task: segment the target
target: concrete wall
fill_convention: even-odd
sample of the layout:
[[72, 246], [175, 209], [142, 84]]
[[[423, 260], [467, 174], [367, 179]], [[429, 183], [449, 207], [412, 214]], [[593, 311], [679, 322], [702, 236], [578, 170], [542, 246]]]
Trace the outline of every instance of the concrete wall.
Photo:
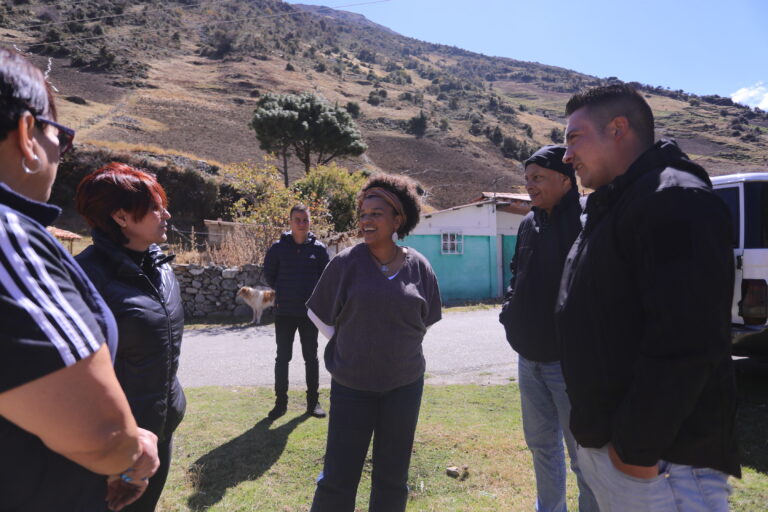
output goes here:
[[240, 286], [267, 287], [262, 277], [263, 268], [259, 265], [245, 265], [238, 267], [206, 266], [180, 264], [174, 266], [174, 272], [179, 282], [187, 320], [205, 318], [231, 318], [235, 317], [250, 318], [251, 314], [251, 309], [235, 296]]

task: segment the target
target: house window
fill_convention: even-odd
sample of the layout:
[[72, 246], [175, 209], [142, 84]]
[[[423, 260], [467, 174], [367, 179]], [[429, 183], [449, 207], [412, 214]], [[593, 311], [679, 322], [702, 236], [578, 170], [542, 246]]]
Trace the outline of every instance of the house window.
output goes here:
[[441, 254], [463, 254], [463, 234], [456, 232], [447, 232], [441, 234]]

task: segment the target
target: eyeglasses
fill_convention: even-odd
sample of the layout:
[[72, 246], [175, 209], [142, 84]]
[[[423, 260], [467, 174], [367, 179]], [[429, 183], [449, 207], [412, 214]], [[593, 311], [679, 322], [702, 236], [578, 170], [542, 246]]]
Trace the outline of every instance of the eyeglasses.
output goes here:
[[58, 129], [59, 154], [63, 155], [72, 148], [73, 142], [75, 135], [75, 130], [74, 130], [55, 122], [39, 116], [34, 119], [40, 123], [50, 125]]

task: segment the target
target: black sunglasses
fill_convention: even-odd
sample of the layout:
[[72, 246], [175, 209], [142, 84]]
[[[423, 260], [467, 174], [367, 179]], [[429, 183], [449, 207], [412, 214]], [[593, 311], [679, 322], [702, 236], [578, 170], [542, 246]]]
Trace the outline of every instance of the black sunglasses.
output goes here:
[[75, 135], [75, 130], [74, 130], [55, 122], [39, 116], [34, 119], [40, 123], [50, 125], [58, 129], [58, 133], [59, 149], [60, 155], [63, 155], [72, 148], [73, 142]]

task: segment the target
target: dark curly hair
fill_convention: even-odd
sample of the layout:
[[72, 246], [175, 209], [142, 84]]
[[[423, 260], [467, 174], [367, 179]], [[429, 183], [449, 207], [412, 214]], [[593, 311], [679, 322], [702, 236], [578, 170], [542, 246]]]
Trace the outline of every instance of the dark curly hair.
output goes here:
[[403, 240], [416, 226], [420, 220], [421, 204], [419, 191], [421, 188], [419, 184], [406, 176], [385, 174], [382, 173], [371, 176], [357, 195], [357, 206], [359, 211], [366, 195], [365, 193], [369, 188], [379, 187], [394, 193], [401, 201], [406, 218], [404, 223], [401, 224], [397, 232], [399, 238]]

